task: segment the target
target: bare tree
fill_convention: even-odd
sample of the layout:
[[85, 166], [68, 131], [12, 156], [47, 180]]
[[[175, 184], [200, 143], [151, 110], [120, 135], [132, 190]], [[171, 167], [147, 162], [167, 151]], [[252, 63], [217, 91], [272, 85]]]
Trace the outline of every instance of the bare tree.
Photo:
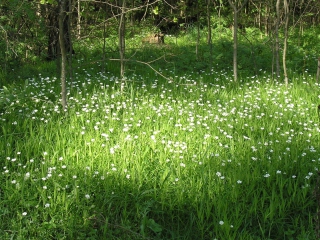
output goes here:
[[81, 1], [79, 0], [77, 0], [77, 38], [80, 39], [81, 37]]
[[234, 40], [233, 49], [233, 65], [234, 81], [237, 82], [238, 69], [237, 65], [237, 58], [238, 40], [237, 36], [238, 26], [238, 14], [246, 4], [248, 1], [249, 0], [244, 0], [243, 4], [238, 7], [236, 3], [238, 1], [232, 2], [232, 0], [228, 0], [231, 7], [232, 7], [233, 11], [233, 16], [234, 20], [233, 27], [233, 42]]
[[211, 24], [211, 1], [209, 0], [207, 0], [206, 8], [207, 12], [207, 25], [208, 29], [207, 42], [208, 46], [209, 44], [210, 54], [210, 63], [211, 65], [213, 60], [212, 58], [213, 52], [212, 45], [212, 41]]
[[59, 14], [58, 18], [59, 28], [59, 41], [61, 53], [61, 101], [63, 109], [64, 110], [66, 110], [67, 106], [67, 101], [66, 94], [67, 96], [66, 85], [66, 73], [67, 57], [67, 53], [65, 43], [65, 39], [64, 22], [66, 10], [66, 0], [60, 0], [59, 3]]
[[197, 31], [196, 46], [196, 59], [199, 60], [199, 53], [200, 37], [200, 16], [199, 5], [199, 1], [197, 0], [196, 6], [197, 16], [196, 14], [197, 18]]
[[275, 32], [275, 53], [276, 71], [276, 77], [279, 77], [280, 75], [280, 68], [279, 53], [280, 49], [279, 34], [280, 16], [280, 0], [277, 0], [276, 5], [276, 15]]
[[121, 10], [119, 25], [118, 33], [119, 35], [119, 45], [120, 63], [120, 75], [121, 79], [123, 79], [125, 74], [125, 34], [125, 12], [126, 0], [123, 0], [119, 2], [122, 5]]
[[319, 82], [320, 72], [320, 57], [318, 57], [318, 63], [317, 74], [317, 78], [316, 76], [317, 84]]
[[289, 16], [289, 5], [288, 0], [284, 0], [283, 2], [284, 6], [284, 20], [285, 24], [284, 29], [284, 39], [283, 56], [283, 65], [284, 79], [286, 87], [288, 86], [288, 79], [286, 63], [286, 58], [288, 38], [288, 34]]

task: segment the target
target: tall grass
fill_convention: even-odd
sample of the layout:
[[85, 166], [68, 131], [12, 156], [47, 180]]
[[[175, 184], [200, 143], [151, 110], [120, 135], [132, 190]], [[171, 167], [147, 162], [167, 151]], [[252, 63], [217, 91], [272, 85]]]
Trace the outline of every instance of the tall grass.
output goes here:
[[287, 88], [279, 81], [271, 79], [268, 75], [247, 77], [237, 84], [233, 82], [230, 72], [212, 70], [201, 72], [201, 78], [195, 73], [176, 76], [171, 83], [135, 75], [129, 79], [135, 82], [127, 83], [124, 92], [120, 91], [118, 79], [110, 75], [82, 73], [70, 84], [68, 112], [63, 112], [59, 103], [59, 79], [39, 75], [30, 79], [22, 85], [1, 89], [0, 96], [1, 109], [0, 156], [1, 171], [0, 178], [0, 239], [315, 239], [315, 216], [317, 208], [314, 192], [320, 160], [319, 149], [319, 121], [316, 110], [319, 99], [319, 84], [314, 83], [312, 77], [295, 79]]

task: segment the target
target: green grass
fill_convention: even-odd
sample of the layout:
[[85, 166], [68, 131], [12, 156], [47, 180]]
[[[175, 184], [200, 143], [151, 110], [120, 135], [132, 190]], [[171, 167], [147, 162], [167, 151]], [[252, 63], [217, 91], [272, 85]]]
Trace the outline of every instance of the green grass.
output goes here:
[[[45, 63], [30, 67], [26, 67], [2, 82], [4, 86], [0, 90], [0, 239], [245, 239], [316, 239], [316, 215], [319, 210], [316, 197], [318, 170], [320, 162], [318, 105], [320, 85], [315, 82], [313, 70], [305, 69], [315, 56], [310, 54], [305, 66], [290, 61], [290, 83], [287, 89], [281, 79], [272, 79], [269, 73], [268, 48], [259, 41], [253, 46], [242, 46], [241, 65], [239, 82], [234, 84], [227, 51], [230, 41], [215, 41], [214, 61], [222, 64], [208, 64], [207, 47], [201, 46], [201, 61], [194, 58], [194, 46], [186, 44], [189, 38], [182, 37], [177, 40], [168, 38], [166, 47], [142, 47], [135, 55], [137, 60], [150, 61], [165, 54], [166, 58], [151, 64], [172, 80], [164, 80], [144, 65], [128, 63], [128, 75], [123, 92], [119, 91], [121, 82], [117, 77], [118, 62], [108, 62], [105, 74], [100, 72], [101, 64], [83, 65], [96, 60], [92, 57], [75, 59], [73, 81], [68, 81], [68, 111], [63, 113], [60, 103], [60, 82], [55, 76], [54, 63]], [[253, 59], [246, 55], [246, 47], [262, 48], [261, 56], [255, 55], [257, 75], [251, 68]], [[93, 46], [92, 50], [96, 57], [99, 52]], [[295, 59], [300, 59], [298, 51]]]
[[203, 73], [201, 82], [195, 76], [181, 76], [169, 84], [156, 80], [151, 84], [145, 84], [143, 77], [136, 76], [136, 82], [127, 84], [124, 92], [119, 92], [119, 85], [112, 76], [96, 75], [73, 81], [73, 89], [69, 96], [69, 107], [67, 113], [63, 113], [59, 104], [59, 81], [53, 78], [37, 77], [28, 81], [23, 87], [1, 90], [1, 171], [0, 234], [2, 239], [210, 239], [315, 239], [315, 217], [317, 206], [313, 195], [320, 159], [318, 146], [319, 140], [319, 120], [315, 110], [319, 99], [319, 86], [311, 78], [304, 82], [300, 79], [291, 83], [287, 90], [281, 82], [271, 80], [267, 75], [262, 81], [256, 77], [243, 79], [243, 83], [234, 84], [231, 74], [212, 71]]

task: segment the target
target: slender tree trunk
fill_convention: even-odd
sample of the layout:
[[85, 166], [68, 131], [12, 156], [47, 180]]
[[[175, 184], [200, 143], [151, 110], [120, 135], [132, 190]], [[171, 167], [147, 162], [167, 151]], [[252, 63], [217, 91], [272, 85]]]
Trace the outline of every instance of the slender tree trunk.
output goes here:
[[316, 76], [317, 84], [319, 82], [320, 72], [320, 57], [318, 57], [318, 63], [317, 74], [317, 78]]
[[288, 41], [288, 34], [289, 16], [289, 5], [287, 0], [284, 0], [284, 16], [285, 20], [284, 33], [284, 39], [283, 56], [283, 63], [284, 81], [287, 88], [288, 85], [288, 79], [286, 63], [286, 57]]
[[119, 32], [119, 45], [120, 61], [121, 65], [120, 70], [120, 77], [123, 78], [125, 74], [125, 65], [124, 61], [125, 57], [125, 1], [127, 0], [122, 0], [121, 14], [120, 16], [119, 29], [118, 34]]
[[235, 7], [234, 12], [234, 19], [233, 36], [233, 42], [234, 40], [233, 49], [233, 65], [234, 81], [237, 82], [238, 70], [237, 58], [238, 44], [238, 39], [237, 35], [238, 29], [238, 13]]
[[238, 40], [237, 36], [238, 24], [238, 14], [241, 10], [246, 4], [248, 0], [244, 0], [243, 4], [239, 7], [236, 6], [236, 2], [234, 3], [233, 4], [232, 0], [228, 0], [231, 7], [232, 7], [234, 13], [234, 17], [233, 36], [233, 42], [234, 40], [233, 49], [233, 68], [234, 78], [234, 82], [237, 82], [238, 71], [237, 62], [237, 56]]
[[59, 27], [59, 39], [61, 54], [61, 100], [62, 106], [64, 111], [66, 111], [67, 106], [66, 89], [66, 71], [67, 55], [65, 43], [65, 37], [64, 24], [65, 12], [66, 0], [63, 0], [59, 1], [59, 15], [58, 19]]
[[265, 32], [265, 36], [268, 36], [269, 32], [269, 16], [268, 12], [269, 14], [269, 9], [267, 3], [265, 9], [265, 14], [264, 19], [265, 23], [263, 24], [265, 24], [264, 28]]
[[[222, 1], [220, 1], [218, 9], [218, 17], [219, 21], [218, 19], [219, 23], [219, 29], [221, 25], [222, 25], [221, 22], [221, 10], [223, 5]], [[221, 30], [219, 30], [219, 38], [221, 38]]]
[[72, 60], [73, 53], [74, 53], [72, 41], [72, 29], [71, 25], [72, 21], [72, 10], [73, 12], [72, 0], [68, 0], [68, 15], [69, 15], [67, 19], [67, 26], [69, 45], [69, 56], [68, 60], [69, 70], [69, 78], [72, 83], [73, 77]]
[[107, 14], [108, 13], [107, 8], [107, 4], [105, 4], [105, 14], [106, 14], [104, 23], [103, 28], [103, 48], [102, 65], [102, 72], [105, 73], [106, 71], [106, 26], [108, 17]]
[[77, 0], [77, 38], [80, 39], [81, 37], [81, 0]]
[[277, 0], [276, 5], [276, 16], [275, 33], [275, 54], [276, 72], [276, 76], [277, 78], [280, 77], [280, 70], [279, 51], [280, 49], [279, 44], [280, 46], [279, 39], [279, 34], [280, 16], [280, 0]]
[[[123, 89], [124, 85], [125, 69], [125, 12], [126, 0], [122, 0], [121, 14], [120, 17], [118, 35], [119, 33], [119, 45], [120, 63], [120, 76], [122, 81], [121, 84], [121, 92]], [[120, 2], [121, 4], [121, 1]]]
[[213, 53], [212, 44], [212, 40], [211, 25], [211, 21], [210, 6], [211, 0], [207, 0], [207, 21], [208, 31], [207, 42], [209, 46], [210, 52], [210, 67], [213, 61], [212, 57]]
[[200, 23], [199, 4], [197, 0], [197, 11], [196, 9], [197, 13], [197, 34], [196, 49], [196, 60], [199, 60], [199, 53], [200, 37]]

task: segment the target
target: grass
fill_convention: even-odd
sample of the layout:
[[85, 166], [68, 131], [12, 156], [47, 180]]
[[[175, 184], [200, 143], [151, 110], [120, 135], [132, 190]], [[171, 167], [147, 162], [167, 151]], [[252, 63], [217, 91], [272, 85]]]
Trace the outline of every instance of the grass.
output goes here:
[[224, 71], [216, 67], [206, 70], [177, 73], [171, 69], [162, 70], [173, 79], [169, 83], [153, 73], [140, 75], [135, 71], [128, 79], [123, 92], [120, 91], [120, 80], [111, 73], [103, 74], [89, 68], [77, 68], [73, 82], [69, 82], [68, 111], [63, 113], [59, 101], [59, 79], [43, 74], [28, 79], [23, 82], [0, 89], [0, 166], [0, 239], [316, 239], [316, 216], [318, 208], [315, 196], [320, 159], [319, 148], [319, 119], [317, 113], [320, 86], [308, 72], [294, 75], [288, 88], [280, 81], [261, 71], [259, 75], [243, 74], [238, 84], [234, 83], [230, 69]]
[[281, 83], [265, 78], [263, 82], [256, 78], [249, 79], [235, 87], [227, 73], [204, 72], [202, 81], [185, 78], [186, 84], [160, 84], [159, 80], [150, 85], [144, 84], [141, 76], [140, 83], [128, 84], [124, 92], [119, 91], [117, 82], [111, 77], [102, 75], [80, 79], [72, 84], [80, 90], [69, 95], [69, 108], [67, 113], [62, 113], [58, 101], [58, 79], [39, 77], [30, 80], [22, 89], [1, 92], [1, 100], [7, 104], [2, 108], [1, 160], [1, 238], [34, 239], [44, 238], [67, 239], [94, 239], [103, 237], [107, 239], [280, 239], [314, 239], [314, 218], [317, 208], [313, 194], [320, 158], [317, 147], [319, 140], [319, 128], [315, 100], [319, 98], [318, 93], [319, 85], [312, 82], [293, 82], [287, 90]]

